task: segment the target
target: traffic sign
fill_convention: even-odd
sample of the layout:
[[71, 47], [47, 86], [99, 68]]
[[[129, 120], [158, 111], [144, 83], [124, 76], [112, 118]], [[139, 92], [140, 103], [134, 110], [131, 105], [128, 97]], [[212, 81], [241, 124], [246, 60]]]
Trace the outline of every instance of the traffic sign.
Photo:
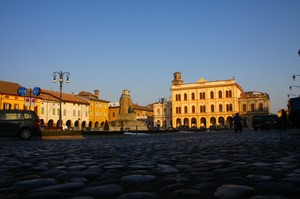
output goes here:
[[35, 96], [39, 96], [41, 91], [42, 90], [38, 87], [34, 87], [32, 91], [33, 95]]
[[24, 87], [19, 87], [17, 91], [18, 93], [18, 95], [22, 96], [26, 96], [27, 92], [27, 89]]
[[31, 101], [29, 97], [26, 97], [25, 100], [25, 106], [30, 106], [30, 101]]

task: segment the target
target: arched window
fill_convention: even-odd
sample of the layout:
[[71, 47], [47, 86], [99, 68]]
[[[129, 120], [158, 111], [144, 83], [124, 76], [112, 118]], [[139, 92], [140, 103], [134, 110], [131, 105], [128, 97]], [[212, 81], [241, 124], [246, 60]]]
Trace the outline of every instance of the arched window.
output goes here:
[[232, 91], [231, 90], [227, 90], [226, 93], [226, 98], [231, 98], [232, 96]]
[[259, 110], [262, 111], [263, 111], [263, 104], [261, 102], [259, 105]]
[[188, 109], [186, 105], [184, 108], [184, 113], [188, 113]]
[[212, 90], [210, 93], [210, 98], [213, 99], [214, 99], [214, 92]]
[[160, 114], [160, 110], [161, 109], [157, 108], [157, 114], [160, 115], [161, 113]]
[[184, 98], [185, 102], [187, 99], [187, 95], [188, 94], [184, 93]]
[[192, 93], [191, 95], [191, 99], [194, 100], [195, 100], [195, 93]]
[[195, 113], [195, 106], [192, 106], [192, 113]]
[[200, 112], [202, 113], [206, 112], [206, 110], [205, 105], [201, 105], [200, 108]]
[[255, 104], [251, 104], [251, 111], [254, 111], [255, 109]]
[[222, 104], [219, 104], [219, 112], [223, 112], [223, 108]]
[[200, 92], [199, 97], [201, 99], [205, 99], [205, 92]]
[[244, 105], [243, 103], [242, 108], [245, 113], [247, 110], [247, 108], [245, 107], [247, 107], [245, 103]]
[[221, 89], [218, 93], [220, 99], [221, 97], [222, 99], [222, 93]]
[[226, 104], [226, 111], [232, 111], [232, 104]]
[[176, 107], [176, 114], [180, 114], [181, 112], [181, 107]]

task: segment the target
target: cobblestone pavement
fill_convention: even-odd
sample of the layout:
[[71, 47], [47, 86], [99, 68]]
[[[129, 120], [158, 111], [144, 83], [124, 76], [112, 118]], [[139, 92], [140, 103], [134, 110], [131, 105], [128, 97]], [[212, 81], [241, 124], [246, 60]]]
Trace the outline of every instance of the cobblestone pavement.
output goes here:
[[229, 199], [233, 198], [268, 199], [300, 198], [300, 133], [298, 129], [284, 131], [247, 131], [237, 134], [231, 131], [219, 132], [185, 133], [175, 133], [148, 135], [101, 136], [87, 137], [83, 139], [44, 140], [36, 139], [25, 141], [14, 139], [0, 139], [0, 198], [51, 199], [99, 199], [107, 198], [130, 199], [159, 199], [180, 198]]

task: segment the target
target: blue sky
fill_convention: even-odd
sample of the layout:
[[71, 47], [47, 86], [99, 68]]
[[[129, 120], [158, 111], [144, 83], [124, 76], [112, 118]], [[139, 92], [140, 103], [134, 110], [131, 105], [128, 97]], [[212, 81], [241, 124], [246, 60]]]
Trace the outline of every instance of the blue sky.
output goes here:
[[52, 73], [56, 71], [71, 72], [70, 83], [63, 86], [63, 91], [67, 93], [86, 91], [92, 92], [96, 89], [100, 89], [101, 99], [112, 101], [118, 101], [123, 89], [129, 89], [134, 103], [145, 105], [155, 102], [158, 98], [171, 96], [170, 90], [173, 73], [177, 71], [181, 72], [185, 83], [196, 82], [202, 77], [209, 81], [235, 78], [245, 91], [255, 91], [266, 92], [270, 95], [272, 112], [285, 108], [288, 99], [287, 94], [300, 94], [300, 89], [296, 88], [289, 90], [289, 85], [300, 85], [300, 77], [297, 77], [295, 83], [292, 79], [292, 74], [300, 74], [300, 58], [297, 54], [300, 44], [300, 0], [206, 0], [48, 0], [0, 0], [0, 80], [16, 82], [28, 88], [37, 86], [49, 90], [59, 90], [59, 85], [52, 83]]

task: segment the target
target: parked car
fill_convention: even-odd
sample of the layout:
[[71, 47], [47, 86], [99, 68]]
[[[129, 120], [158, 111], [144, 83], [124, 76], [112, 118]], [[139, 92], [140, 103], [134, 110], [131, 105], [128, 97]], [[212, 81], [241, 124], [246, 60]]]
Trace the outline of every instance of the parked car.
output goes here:
[[263, 116], [264, 115], [255, 115], [254, 117], [253, 115], [252, 122], [252, 126], [254, 130], [255, 131], [259, 129], [261, 129], [261, 120]]
[[0, 136], [18, 136], [23, 139], [29, 139], [34, 135], [40, 135], [41, 133], [40, 120], [36, 113], [34, 111], [22, 110], [0, 110]]
[[274, 129], [278, 129], [280, 128], [279, 119], [278, 121], [278, 116], [276, 115], [266, 115], [261, 118], [261, 129], [264, 130]]

